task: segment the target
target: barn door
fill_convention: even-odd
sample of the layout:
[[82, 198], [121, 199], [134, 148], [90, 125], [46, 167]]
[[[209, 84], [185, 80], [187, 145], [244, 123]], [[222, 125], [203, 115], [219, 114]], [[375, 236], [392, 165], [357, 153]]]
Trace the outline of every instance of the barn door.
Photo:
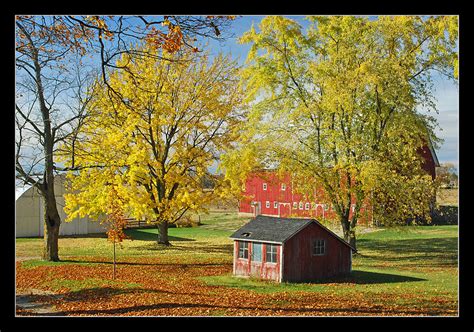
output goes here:
[[254, 202], [252, 206], [254, 210], [254, 215], [257, 216], [261, 214], [261, 202]]

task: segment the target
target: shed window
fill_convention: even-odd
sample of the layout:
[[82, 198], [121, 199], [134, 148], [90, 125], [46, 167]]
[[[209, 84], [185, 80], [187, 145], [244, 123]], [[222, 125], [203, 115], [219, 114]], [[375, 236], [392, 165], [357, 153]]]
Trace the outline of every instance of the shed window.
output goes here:
[[270, 208], [270, 201], [266, 201], [266, 208]]
[[240, 241], [239, 244], [239, 252], [238, 256], [239, 258], [248, 259], [248, 246], [247, 242]]
[[252, 261], [259, 262], [263, 261], [262, 260], [262, 244], [260, 243], [252, 243]]
[[277, 209], [278, 207], [278, 203], [276, 200], [274, 203], [274, 208]]
[[287, 184], [283, 183], [281, 185], [281, 190], [284, 191], [286, 190], [286, 185]]
[[277, 247], [276, 245], [268, 244], [266, 246], [266, 262], [275, 263], [277, 262]]
[[263, 183], [263, 190], [265, 190], [266, 192], [267, 188], [267, 183]]
[[319, 239], [313, 241], [313, 246], [312, 251], [313, 255], [325, 255], [326, 250], [325, 249], [325, 240]]

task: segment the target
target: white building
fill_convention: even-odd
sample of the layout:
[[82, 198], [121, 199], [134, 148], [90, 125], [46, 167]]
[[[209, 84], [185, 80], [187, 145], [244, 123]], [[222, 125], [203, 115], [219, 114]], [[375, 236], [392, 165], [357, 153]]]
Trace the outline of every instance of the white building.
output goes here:
[[[17, 187], [15, 193], [16, 209], [15, 213], [16, 221], [16, 237], [43, 237], [44, 233], [44, 212], [43, 199], [39, 194], [38, 190], [31, 186], [26, 186], [22, 187]], [[66, 216], [63, 208], [65, 204], [64, 197], [64, 176], [59, 176], [55, 178], [55, 192], [58, 209], [61, 218], [60, 235], [75, 235], [97, 233], [104, 233], [107, 229], [97, 221], [92, 221], [87, 218], [77, 218], [69, 222], [65, 222]]]

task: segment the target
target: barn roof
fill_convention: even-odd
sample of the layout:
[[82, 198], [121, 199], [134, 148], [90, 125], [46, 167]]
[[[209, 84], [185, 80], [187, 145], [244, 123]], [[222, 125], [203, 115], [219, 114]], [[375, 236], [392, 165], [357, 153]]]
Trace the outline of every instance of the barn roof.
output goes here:
[[257, 241], [279, 243], [283, 243], [308, 225], [314, 222], [340, 241], [344, 244], [350, 247], [355, 251], [357, 250], [351, 246], [345, 241], [314, 219], [294, 218], [284, 218], [265, 216], [259, 215], [239, 229], [230, 236], [231, 239], [251, 241]]

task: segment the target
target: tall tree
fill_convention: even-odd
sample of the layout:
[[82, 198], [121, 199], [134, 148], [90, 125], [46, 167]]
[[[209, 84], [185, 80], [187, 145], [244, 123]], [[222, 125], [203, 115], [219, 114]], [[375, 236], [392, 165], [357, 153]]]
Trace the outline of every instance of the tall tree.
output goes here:
[[[16, 20], [16, 69], [16, 89], [17, 95], [15, 107], [16, 131], [16, 176], [18, 180], [37, 188], [44, 201], [44, 242], [43, 259], [54, 261], [59, 260], [57, 240], [61, 221], [57, 208], [54, 187], [54, 177], [57, 166], [54, 159], [59, 144], [75, 133], [82, 124], [86, 116], [85, 108], [88, 102], [85, 92], [87, 88], [88, 72], [79, 62], [83, 49], [76, 44], [73, 38], [65, 38], [63, 26], [52, 22], [48, 29], [42, 29], [32, 20]], [[68, 31], [80, 38], [87, 36], [82, 30]]]
[[[91, 116], [81, 133], [85, 139], [75, 145], [75, 166], [83, 169], [79, 174], [71, 175], [70, 194], [66, 194], [66, 210], [70, 218], [87, 215], [99, 218], [104, 213], [108, 184], [113, 184], [123, 202], [123, 210], [130, 216], [157, 224], [159, 231], [158, 243], [169, 245], [168, 226], [177, 221], [188, 211], [198, 211], [220, 193], [222, 183], [217, 176], [213, 188], [205, 188], [202, 179], [208, 175], [209, 169], [218, 158], [220, 153], [235, 140], [235, 131], [242, 118], [240, 107], [241, 94], [239, 89], [236, 63], [220, 55], [211, 60], [209, 56], [183, 50], [172, 54], [165, 54], [174, 61], [149, 58], [132, 58], [124, 55], [117, 65], [128, 63], [128, 71], [116, 71], [110, 75], [109, 84], [122, 96], [110, 98], [107, 87], [99, 82], [100, 88], [94, 96], [89, 109]], [[148, 43], [138, 50], [149, 52], [152, 45]], [[67, 159], [66, 164], [71, 165], [73, 160]]]
[[437, 122], [432, 116], [419, 114], [416, 110], [419, 105], [434, 110], [431, 78], [434, 70], [453, 77], [457, 74], [457, 17], [415, 17], [411, 16], [381, 17], [374, 20], [353, 16], [309, 17], [309, 29], [305, 32], [297, 22], [283, 17], [273, 16], [262, 19], [258, 31], [253, 27], [240, 38], [241, 42], [251, 44], [243, 77], [248, 101], [253, 103], [240, 147], [224, 157], [224, 165], [236, 191], [240, 190], [242, 181], [247, 173], [257, 166], [271, 166], [292, 174], [297, 191], [311, 195], [315, 186], [324, 188], [325, 200], [333, 205], [342, 228], [345, 240], [356, 246], [355, 230], [363, 205], [371, 204], [380, 207], [373, 212], [387, 223], [427, 213], [432, 196], [431, 179], [421, 169], [421, 157], [416, 151], [429, 141], [437, 142], [433, 129]]
[[[126, 53], [131, 58], [140, 57], [163, 58], [157, 49], [162, 49], [169, 53], [184, 48], [200, 52], [194, 41], [197, 36], [221, 39], [226, 35], [225, 31], [234, 17], [228, 16], [186, 17], [176, 16], [150, 17], [139, 16], [16, 16], [16, 88], [17, 92], [16, 109], [16, 177], [23, 182], [36, 187], [44, 200], [45, 242], [43, 254], [44, 259], [58, 261], [58, 236], [61, 222], [57, 208], [54, 190], [54, 175], [62, 171], [69, 170], [57, 164], [55, 160], [59, 145], [66, 139], [74, 142], [80, 139], [77, 132], [86, 119], [86, 105], [92, 93], [85, 97], [85, 90], [91, 84], [86, 84], [88, 77], [85, 64], [96, 65], [102, 81], [109, 89], [109, 93], [121, 98], [108, 82], [108, 73], [112, 70], [127, 71], [127, 63], [122, 63], [120, 67], [116, 67], [116, 60]], [[149, 52], [139, 52], [130, 48], [130, 44], [147, 39], [155, 47]], [[86, 62], [86, 56], [94, 58]], [[74, 148], [68, 151], [74, 153]]]

